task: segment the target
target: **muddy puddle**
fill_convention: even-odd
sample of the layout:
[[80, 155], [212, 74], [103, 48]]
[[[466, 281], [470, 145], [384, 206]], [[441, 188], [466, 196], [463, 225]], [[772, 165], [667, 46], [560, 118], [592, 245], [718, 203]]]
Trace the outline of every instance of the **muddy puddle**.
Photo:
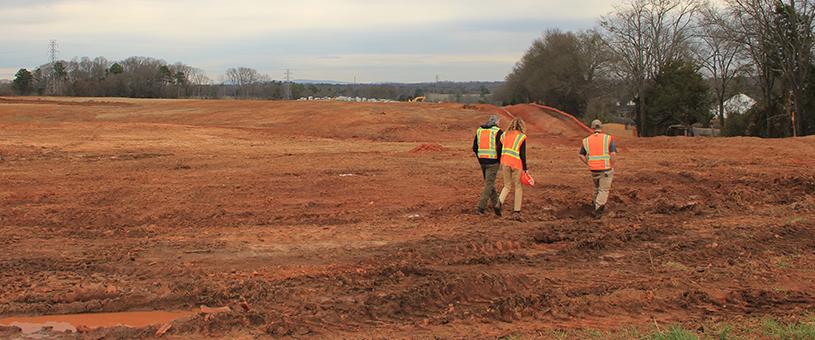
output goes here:
[[15, 326], [21, 328], [23, 334], [35, 333], [45, 328], [58, 332], [76, 332], [78, 326], [83, 326], [89, 328], [120, 326], [133, 327], [137, 328], [155, 324], [165, 323], [180, 317], [193, 314], [196, 311], [153, 311], [151, 312], [131, 312], [109, 313], [99, 313], [64, 315], [41, 316], [35, 317], [12, 317], [0, 319], [0, 325], [11, 326]]

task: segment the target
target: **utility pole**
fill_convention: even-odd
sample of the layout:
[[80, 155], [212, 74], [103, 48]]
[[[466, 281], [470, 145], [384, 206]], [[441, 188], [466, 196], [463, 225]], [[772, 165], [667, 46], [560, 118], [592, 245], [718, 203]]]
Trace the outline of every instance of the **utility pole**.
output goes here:
[[285, 76], [286, 74], [286, 81], [284, 87], [284, 92], [285, 90], [284, 96], [284, 100], [292, 100], [292, 94], [290, 77], [291, 75], [290, 69], [286, 69]]
[[57, 79], [58, 77], [56, 69], [56, 65], [58, 58], [58, 53], [57, 48], [58, 46], [55, 39], [51, 39], [50, 41], [48, 53], [49, 61], [51, 68], [51, 72], [50, 76], [47, 80], [46, 85], [46, 89], [45, 93], [48, 95], [55, 95], [57, 91]]

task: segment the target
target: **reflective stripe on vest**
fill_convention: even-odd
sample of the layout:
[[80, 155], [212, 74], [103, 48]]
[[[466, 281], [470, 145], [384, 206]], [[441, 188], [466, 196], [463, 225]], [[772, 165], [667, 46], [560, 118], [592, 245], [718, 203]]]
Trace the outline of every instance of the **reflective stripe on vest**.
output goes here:
[[493, 159], [498, 159], [497, 148], [495, 141], [495, 137], [500, 130], [498, 126], [494, 126], [488, 129], [479, 128], [476, 133], [477, 133], [478, 143], [478, 149], [477, 156], [478, 158]]
[[[520, 156], [520, 147], [526, 139], [526, 135], [515, 130], [503, 134], [501, 139], [502, 145], [502, 155], [500, 163], [516, 169], [523, 169], [523, 163]], [[508, 140], [512, 143], [507, 143]]]
[[589, 166], [590, 170], [607, 170], [611, 169], [611, 157], [609, 152], [609, 148], [611, 139], [609, 135], [601, 133], [596, 133], [583, 140], [583, 146], [586, 151]]

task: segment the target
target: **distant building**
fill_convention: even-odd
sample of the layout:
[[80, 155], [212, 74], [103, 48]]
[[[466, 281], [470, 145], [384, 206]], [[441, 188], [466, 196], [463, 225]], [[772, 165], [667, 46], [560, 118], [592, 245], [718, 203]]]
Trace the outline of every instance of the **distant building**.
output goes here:
[[[729, 113], [743, 114], [749, 110], [756, 102], [754, 99], [742, 93], [740, 93], [733, 96], [729, 99], [725, 101], [723, 106], [724, 110], [723, 112], [724, 118], [727, 118]], [[712, 107], [711, 111], [716, 119], [719, 119], [719, 107], [717, 106], [713, 108]]]

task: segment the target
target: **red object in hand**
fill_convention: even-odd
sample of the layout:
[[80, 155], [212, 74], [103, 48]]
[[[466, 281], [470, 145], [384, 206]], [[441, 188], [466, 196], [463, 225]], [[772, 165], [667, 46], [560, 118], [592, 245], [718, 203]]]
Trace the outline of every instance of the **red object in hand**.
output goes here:
[[521, 180], [522, 184], [529, 186], [534, 186], [535, 182], [531, 175], [529, 175], [528, 171], [524, 171], [524, 172], [521, 176]]

